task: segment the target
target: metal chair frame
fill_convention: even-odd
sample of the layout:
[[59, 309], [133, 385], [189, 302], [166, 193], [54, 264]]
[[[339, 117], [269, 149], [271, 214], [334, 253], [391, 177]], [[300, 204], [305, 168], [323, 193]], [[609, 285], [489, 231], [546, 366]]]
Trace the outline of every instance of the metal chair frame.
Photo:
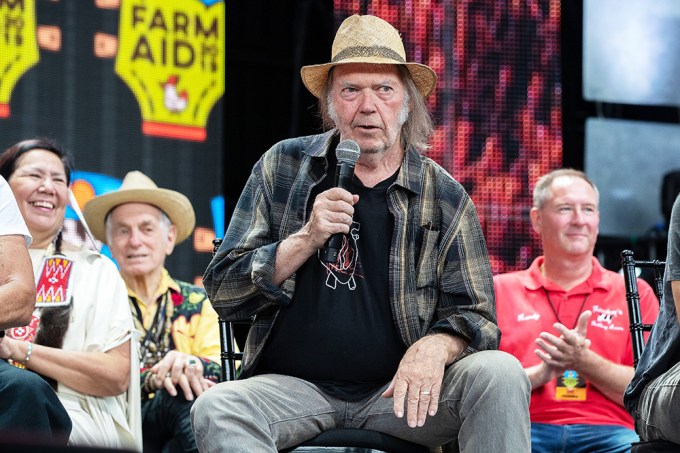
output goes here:
[[632, 250], [624, 250], [621, 254], [624, 279], [626, 291], [626, 298], [630, 322], [630, 329], [632, 340], [634, 367], [636, 367], [645, 345], [644, 333], [651, 330], [653, 324], [646, 324], [642, 322], [640, 303], [637, 281], [636, 267], [653, 269], [654, 283], [653, 288], [659, 301], [661, 301], [663, 293], [663, 275], [665, 267], [665, 262], [660, 260], [635, 260]]
[[[652, 324], [643, 323], [641, 317], [640, 302], [637, 281], [636, 267], [652, 269], [654, 278], [653, 288], [658, 299], [661, 303], [663, 294], [665, 262], [660, 260], [634, 260], [634, 253], [630, 250], [624, 250], [621, 254], [628, 309], [630, 321], [630, 329], [632, 340], [634, 367], [636, 367], [645, 345], [644, 333], [651, 330]], [[643, 453], [652, 452], [657, 453], [676, 452], [680, 451], [680, 446], [664, 441], [642, 441], [632, 444], [631, 453]]]

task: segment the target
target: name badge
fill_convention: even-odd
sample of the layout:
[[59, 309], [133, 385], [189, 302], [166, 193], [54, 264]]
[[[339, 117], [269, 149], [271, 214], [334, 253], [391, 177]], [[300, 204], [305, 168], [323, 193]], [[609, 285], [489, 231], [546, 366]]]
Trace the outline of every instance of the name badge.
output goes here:
[[565, 370], [563, 374], [557, 377], [555, 398], [559, 401], [586, 401], [587, 397], [587, 388], [586, 381], [574, 370]]

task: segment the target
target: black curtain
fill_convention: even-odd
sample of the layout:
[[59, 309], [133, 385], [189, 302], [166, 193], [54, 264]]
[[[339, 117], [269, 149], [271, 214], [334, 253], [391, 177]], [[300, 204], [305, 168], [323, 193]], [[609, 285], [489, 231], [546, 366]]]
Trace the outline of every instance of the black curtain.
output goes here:
[[286, 138], [321, 132], [316, 100], [303, 86], [299, 73], [301, 66], [329, 62], [332, 42], [336, 28], [334, 21], [332, 0], [263, 0], [259, 1], [227, 1], [226, 6], [226, 74], [225, 107], [224, 191], [228, 222], [236, 202], [254, 164], [260, 156], [276, 142]]

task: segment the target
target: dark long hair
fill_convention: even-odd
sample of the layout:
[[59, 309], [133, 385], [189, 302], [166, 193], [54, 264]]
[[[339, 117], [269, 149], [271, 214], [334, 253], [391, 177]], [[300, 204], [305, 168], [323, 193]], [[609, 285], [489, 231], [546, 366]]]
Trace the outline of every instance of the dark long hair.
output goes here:
[[67, 181], [67, 185], [70, 184], [72, 168], [72, 159], [65, 149], [53, 139], [47, 138], [34, 138], [21, 141], [9, 147], [0, 156], [0, 173], [7, 181], [16, 169], [16, 163], [21, 156], [31, 150], [39, 149], [49, 151], [53, 153], [59, 157], [64, 167]]
[[[67, 185], [70, 185], [72, 168], [71, 157], [63, 147], [54, 139], [40, 137], [21, 141], [7, 148], [0, 156], [0, 173], [6, 180], [10, 179], [11, 175], [15, 172], [18, 159], [24, 154], [32, 150], [38, 149], [52, 152], [60, 159], [64, 167]], [[56, 252], [61, 254], [62, 240], [62, 230], [60, 229], [54, 239]]]

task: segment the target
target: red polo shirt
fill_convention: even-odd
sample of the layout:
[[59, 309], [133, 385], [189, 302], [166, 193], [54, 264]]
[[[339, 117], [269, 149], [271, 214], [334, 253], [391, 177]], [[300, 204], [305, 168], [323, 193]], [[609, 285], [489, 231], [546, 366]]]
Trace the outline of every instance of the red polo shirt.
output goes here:
[[[591, 340], [590, 350], [615, 363], [632, 366], [633, 362], [631, 339], [623, 275], [604, 269], [593, 256], [593, 272], [586, 281], [568, 291], [545, 279], [539, 270], [544, 259], [541, 255], [527, 270], [494, 276], [498, 324], [502, 333], [500, 349], [516, 356], [525, 368], [539, 364], [541, 360], [533, 351], [538, 348], [534, 340], [544, 331], [560, 336], [552, 326], [557, 321], [570, 328], [574, 327], [581, 312], [589, 310], [593, 313], [588, 322], [587, 338]], [[609, 399], [590, 383], [586, 382], [585, 401], [564, 401], [556, 399], [556, 380], [554, 379], [543, 386], [532, 391], [530, 407], [531, 422], [562, 425], [571, 424], [621, 425], [633, 429], [633, 420], [622, 405]], [[645, 281], [638, 279], [643, 323], [653, 323], [659, 311], [659, 304], [652, 289]]]

